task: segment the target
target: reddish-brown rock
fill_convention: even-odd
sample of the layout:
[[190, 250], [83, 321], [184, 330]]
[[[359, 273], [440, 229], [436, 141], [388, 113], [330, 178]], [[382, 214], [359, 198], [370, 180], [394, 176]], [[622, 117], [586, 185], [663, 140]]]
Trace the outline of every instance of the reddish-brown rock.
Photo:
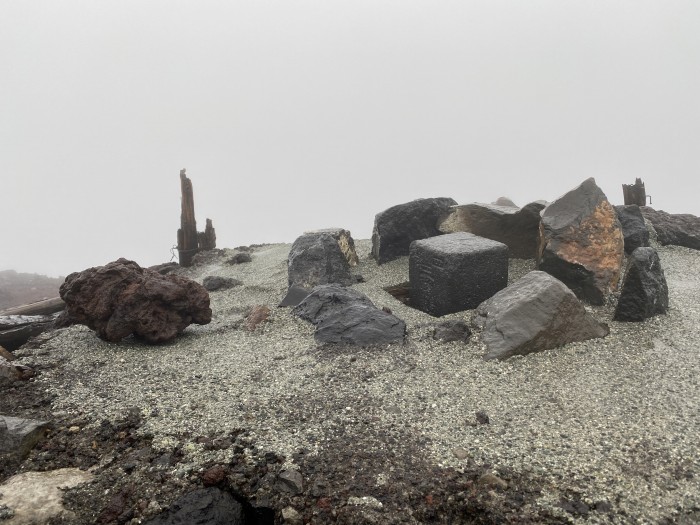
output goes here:
[[549, 273], [563, 282], [581, 299], [596, 305], [604, 304], [607, 295], [617, 289], [624, 255], [624, 238], [615, 210], [593, 178], [589, 178], [580, 185], [555, 201], [545, 208], [542, 213], [538, 251], [538, 268]]
[[269, 307], [265, 305], [255, 305], [251, 310], [247, 316], [245, 320], [245, 325], [246, 329], [250, 331], [254, 331], [257, 327], [259, 325], [264, 322], [267, 322], [271, 311]]
[[61, 298], [66, 302], [66, 314], [72, 322], [86, 325], [95, 331], [104, 340], [116, 342], [132, 333], [150, 343], [162, 343], [173, 339], [192, 323], [207, 324], [212, 320], [208, 293], [200, 284], [179, 275], [162, 275], [155, 271], [142, 268], [135, 262], [121, 258], [104, 266], [91, 268], [69, 275], [60, 289]]

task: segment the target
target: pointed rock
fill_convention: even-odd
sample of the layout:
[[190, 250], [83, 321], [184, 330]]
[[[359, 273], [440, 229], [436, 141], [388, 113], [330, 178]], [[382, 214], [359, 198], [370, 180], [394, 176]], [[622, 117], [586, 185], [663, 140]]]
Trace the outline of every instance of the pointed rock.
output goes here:
[[641, 321], [655, 315], [667, 313], [669, 304], [668, 289], [665, 277], [658, 254], [654, 248], [648, 247], [640, 247], [635, 250], [629, 258], [621, 293], [614, 316], [615, 321]]
[[614, 206], [615, 210], [622, 229], [624, 240], [624, 249], [626, 254], [631, 254], [636, 248], [640, 247], [649, 246], [649, 232], [639, 206], [635, 205], [628, 205], [624, 206]]
[[552, 275], [563, 282], [581, 299], [596, 305], [603, 305], [607, 295], [616, 290], [618, 286], [624, 252], [624, 241], [622, 231], [614, 209], [598, 186], [593, 178], [589, 178], [576, 188], [550, 204], [542, 211], [538, 252], [538, 268]]
[[606, 336], [609, 331], [607, 326], [598, 322], [592, 317], [568, 287], [547, 273], [539, 271], [532, 271], [511, 285], [477, 307], [473, 324], [482, 330], [481, 336], [488, 349], [485, 359], [506, 359], [515, 355], [523, 355], [558, 347], [571, 342]]

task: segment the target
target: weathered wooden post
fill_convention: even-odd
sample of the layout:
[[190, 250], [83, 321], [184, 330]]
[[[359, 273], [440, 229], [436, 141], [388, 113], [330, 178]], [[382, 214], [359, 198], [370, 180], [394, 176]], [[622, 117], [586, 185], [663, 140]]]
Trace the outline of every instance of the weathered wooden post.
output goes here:
[[198, 250], [198, 237], [197, 233], [194, 209], [193, 189], [191, 180], [186, 175], [186, 170], [182, 169], [180, 173], [182, 198], [181, 205], [181, 226], [177, 233], [179, 261], [181, 266], [191, 266], [192, 259]]
[[198, 232], [198, 247], [200, 251], [208, 250], [212, 250], [216, 248], [216, 239], [215, 230], [213, 227], [212, 220], [207, 218], [206, 221], [206, 227], [204, 232]]
[[646, 206], [646, 193], [644, 184], [640, 178], [636, 178], [634, 185], [622, 185], [623, 190], [624, 202], [625, 205], [630, 205], [635, 204], [639, 206]]

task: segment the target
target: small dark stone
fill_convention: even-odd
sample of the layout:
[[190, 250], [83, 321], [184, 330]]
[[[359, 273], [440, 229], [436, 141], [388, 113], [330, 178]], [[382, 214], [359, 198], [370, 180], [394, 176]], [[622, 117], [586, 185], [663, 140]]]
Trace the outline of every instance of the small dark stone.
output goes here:
[[433, 339], [440, 340], [446, 342], [463, 341], [467, 341], [471, 335], [471, 331], [465, 321], [459, 320], [448, 320], [436, 325], [433, 332]]
[[243, 506], [229, 493], [214, 487], [209, 487], [191, 492], [181, 497], [172, 504], [169, 509], [149, 521], [143, 522], [146, 525], [245, 525], [246, 521]]
[[211, 291], [230, 289], [230, 288], [241, 285], [243, 282], [237, 279], [218, 276], [208, 276], [203, 279], [202, 284], [206, 290]]
[[227, 471], [223, 466], [219, 465], [215, 465], [203, 472], [200, 476], [202, 480], [203, 485], [206, 487], [217, 485], [226, 479]]
[[277, 487], [278, 489], [295, 495], [303, 493], [303, 477], [299, 471], [289, 469], [281, 471], [278, 476]]
[[248, 263], [252, 261], [252, 258], [250, 254], [246, 252], [239, 252], [230, 257], [226, 263], [234, 265], [237, 264]]
[[489, 424], [490, 420], [488, 415], [485, 411], [481, 410], [476, 412], [475, 416], [478, 423], [483, 425], [485, 424]]

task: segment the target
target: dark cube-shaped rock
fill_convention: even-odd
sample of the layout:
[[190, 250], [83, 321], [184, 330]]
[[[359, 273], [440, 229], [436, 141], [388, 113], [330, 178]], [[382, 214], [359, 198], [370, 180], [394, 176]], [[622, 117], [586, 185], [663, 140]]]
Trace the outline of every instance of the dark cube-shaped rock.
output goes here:
[[411, 286], [411, 302], [413, 306], [434, 316], [440, 316], [477, 307], [482, 302], [507, 286], [508, 272], [508, 249], [505, 244], [464, 232], [458, 232], [433, 238], [416, 241], [411, 244], [409, 259], [409, 278]]

